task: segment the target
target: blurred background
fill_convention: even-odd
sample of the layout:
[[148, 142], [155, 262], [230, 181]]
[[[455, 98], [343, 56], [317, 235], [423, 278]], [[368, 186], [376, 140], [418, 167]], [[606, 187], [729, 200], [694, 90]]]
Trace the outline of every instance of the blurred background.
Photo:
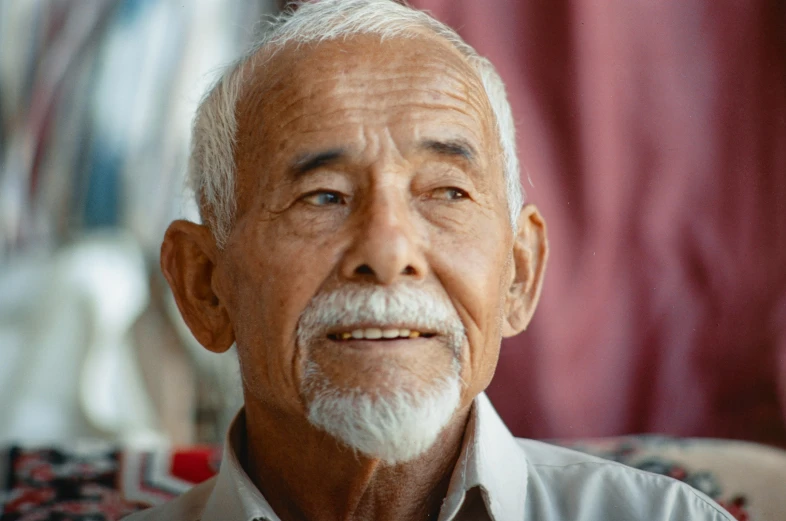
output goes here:
[[[496, 65], [507, 84], [516, 119], [523, 185], [548, 222], [552, 252], [540, 307], [528, 331], [505, 341], [490, 397], [515, 435], [538, 438], [571, 438], [643, 433], [746, 439], [786, 447], [786, 3], [779, 0], [650, 0], [411, 0], [457, 30]], [[183, 324], [158, 269], [158, 250], [166, 225], [176, 217], [198, 218], [184, 181], [191, 117], [203, 93], [259, 31], [258, 19], [283, 7], [277, 0], [24, 0], [0, 3], [0, 441], [44, 442], [96, 437], [137, 444], [214, 442], [220, 440], [228, 419], [241, 402], [234, 355], [215, 356], [199, 348]]]

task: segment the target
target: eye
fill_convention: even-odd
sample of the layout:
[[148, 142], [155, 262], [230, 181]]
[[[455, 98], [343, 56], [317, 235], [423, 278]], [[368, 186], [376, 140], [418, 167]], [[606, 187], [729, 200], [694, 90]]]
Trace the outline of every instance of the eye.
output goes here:
[[467, 192], [459, 188], [455, 187], [444, 187], [431, 191], [430, 198], [434, 199], [438, 199], [452, 201], [467, 199], [469, 196]]
[[343, 195], [337, 192], [320, 190], [308, 193], [301, 197], [301, 201], [316, 206], [341, 205], [346, 204], [346, 201]]

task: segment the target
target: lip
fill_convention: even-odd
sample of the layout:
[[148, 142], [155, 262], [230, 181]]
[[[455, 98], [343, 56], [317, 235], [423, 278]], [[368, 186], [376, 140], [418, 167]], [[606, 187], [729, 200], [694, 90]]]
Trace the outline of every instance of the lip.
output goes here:
[[330, 340], [331, 345], [338, 347], [360, 350], [392, 350], [408, 348], [414, 348], [430, 342], [434, 340], [436, 336], [430, 337], [406, 338], [382, 339], [377, 340], [363, 339], [335, 340]]
[[[354, 326], [339, 329], [339, 328], [329, 330], [326, 334], [327, 339], [339, 343], [349, 342], [357, 339], [341, 339], [340, 336], [358, 329], [377, 329], [381, 331], [393, 329], [405, 329], [413, 332], [417, 332], [416, 338], [420, 337], [425, 338], [432, 338], [439, 335], [435, 331], [420, 329], [416, 326], [400, 325], [387, 325], [383, 326], [375, 325], [352, 325]], [[401, 339], [405, 340], [408, 338], [402, 337], [395, 337], [391, 339], [378, 339], [381, 341], [391, 341], [397, 339]]]

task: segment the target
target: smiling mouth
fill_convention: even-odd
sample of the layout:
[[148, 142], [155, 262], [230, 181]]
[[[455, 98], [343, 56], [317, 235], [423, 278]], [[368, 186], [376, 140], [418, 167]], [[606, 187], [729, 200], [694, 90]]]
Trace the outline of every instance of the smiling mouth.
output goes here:
[[328, 339], [339, 342], [357, 340], [393, 340], [423, 338], [430, 338], [435, 336], [435, 333], [412, 330], [405, 328], [361, 328], [348, 331], [341, 331], [327, 334]]

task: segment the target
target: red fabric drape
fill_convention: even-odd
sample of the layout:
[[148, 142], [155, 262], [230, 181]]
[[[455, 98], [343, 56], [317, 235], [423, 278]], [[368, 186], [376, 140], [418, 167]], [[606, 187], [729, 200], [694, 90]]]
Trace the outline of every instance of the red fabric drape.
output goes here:
[[602, 436], [636, 432], [739, 438], [786, 445], [786, 32], [786, 4], [780, 0], [676, 0], [633, 2], [626, 0], [412, 0], [458, 30], [468, 42], [495, 63], [506, 82], [518, 124], [519, 151], [528, 199], [538, 205], [549, 225], [552, 253], [540, 307], [528, 332], [504, 342], [498, 372], [488, 393], [515, 434], [530, 437]]

